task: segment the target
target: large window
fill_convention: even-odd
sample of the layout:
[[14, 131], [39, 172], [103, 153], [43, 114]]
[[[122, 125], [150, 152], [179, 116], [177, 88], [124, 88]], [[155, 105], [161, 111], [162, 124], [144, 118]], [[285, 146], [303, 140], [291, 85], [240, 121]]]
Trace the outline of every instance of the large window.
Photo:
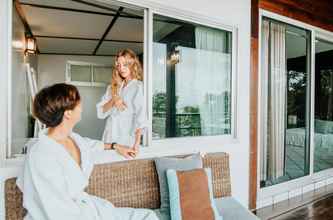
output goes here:
[[[83, 136], [101, 140], [107, 119], [97, 119], [96, 104], [100, 102], [111, 80], [112, 70], [118, 50], [128, 48], [134, 51], [143, 65], [144, 104], [147, 117], [151, 122], [148, 129], [144, 129], [142, 141], [143, 145], [159, 145], [169, 141], [151, 141], [177, 137], [205, 136], [204, 140], [228, 139], [234, 137], [235, 102], [236, 76], [232, 73], [236, 72], [236, 55], [233, 50], [236, 46], [236, 27], [221, 24], [216, 20], [184, 12], [178, 15], [174, 13], [168, 15], [176, 18], [154, 14], [156, 9], [117, 3], [97, 3], [93, 5], [82, 3], [80, 8], [91, 13], [77, 13], [71, 9], [75, 6], [70, 4], [64, 6], [55, 0], [52, 6], [62, 8], [51, 12], [62, 16], [48, 16], [52, 8], [21, 4], [21, 10], [13, 9], [13, 45], [21, 45], [21, 49], [13, 50], [11, 64], [9, 93], [12, 99], [8, 106], [8, 114], [7, 157], [20, 157], [31, 144], [30, 139], [37, 136], [41, 128], [32, 115], [31, 102], [37, 90], [53, 84], [66, 82], [77, 86], [82, 98], [82, 119], [73, 130]], [[35, 53], [25, 53], [24, 44], [26, 39], [35, 39], [36, 47]], [[30, 26], [30, 34], [22, 22], [20, 17], [25, 17]], [[108, 11], [101, 13], [106, 7], [118, 12], [119, 16]], [[34, 72], [34, 80], [28, 84], [29, 72]], [[40, 6], [48, 6], [48, 0], [40, 0]], [[22, 12], [24, 16], [17, 14]]]
[[333, 43], [330, 43], [321, 39], [316, 39], [315, 54], [315, 113], [314, 132], [315, 130], [314, 139], [314, 172], [320, 171], [329, 168], [333, 168], [333, 61]]
[[310, 160], [310, 138], [309, 134], [310, 130], [310, 56], [311, 40], [309, 31], [287, 24], [268, 19], [263, 19], [262, 26], [262, 37], [261, 76], [262, 80], [261, 89], [262, 98], [261, 103], [262, 114], [261, 147], [261, 158], [260, 156], [261, 169], [260, 178], [262, 187], [268, 186], [304, 176], [309, 174]]
[[198, 136], [208, 136], [230, 134], [231, 132], [232, 110], [231, 106], [232, 88], [231, 89], [232, 36], [231, 32], [226, 31], [204, 26], [168, 17], [158, 15], [154, 15], [153, 20], [153, 109], [153, 139], [161, 139], [171, 137]]

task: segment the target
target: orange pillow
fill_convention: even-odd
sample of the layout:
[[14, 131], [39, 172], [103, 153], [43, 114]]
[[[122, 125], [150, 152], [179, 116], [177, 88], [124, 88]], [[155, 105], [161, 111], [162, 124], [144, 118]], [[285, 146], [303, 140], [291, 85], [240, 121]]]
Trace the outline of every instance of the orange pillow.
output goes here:
[[213, 197], [211, 179], [211, 169], [196, 169], [185, 171], [178, 171], [170, 169], [167, 172], [168, 184], [169, 188], [170, 206], [170, 214], [172, 220], [213, 220], [222, 219], [217, 210], [215, 206]]

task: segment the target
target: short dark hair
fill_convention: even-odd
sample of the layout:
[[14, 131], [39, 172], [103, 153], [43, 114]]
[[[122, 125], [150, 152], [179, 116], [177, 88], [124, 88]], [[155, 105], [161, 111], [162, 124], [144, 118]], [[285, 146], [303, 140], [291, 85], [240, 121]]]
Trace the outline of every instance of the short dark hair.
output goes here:
[[55, 127], [61, 123], [63, 119], [64, 112], [67, 110], [73, 110], [77, 105], [80, 101], [80, 94], [75, 86], [63, 83], [59, 83], [42, 89], [36, 95], [33, 102], [33, 114], [40, 122], [44, 124], [48, 127]]

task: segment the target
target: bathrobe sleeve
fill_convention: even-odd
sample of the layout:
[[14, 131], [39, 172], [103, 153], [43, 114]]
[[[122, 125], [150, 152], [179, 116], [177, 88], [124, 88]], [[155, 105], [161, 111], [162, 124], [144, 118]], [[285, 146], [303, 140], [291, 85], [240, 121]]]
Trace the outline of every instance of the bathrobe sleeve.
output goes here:
[[146, 115], [146, 109], [144, 104], [143, 85], [140, 81], [140, 84], [138, 84], [136, 93], [134, 97], [133, 103], [134, 105], [135, 123], [134, 128], [135, 126], [135, 130], [141, 128], [146, 128], [148, 125], [148, 121]]
[[78, 144], [86, 146], [89, 150], [96, 151], [100, 151], [104, 150], [105, 145], [103, 141], [92, 139], [87, 137], [83, 137], [78, 134], [73, 132], [72, 134], [76, 141], [80, 141], [79, 142]]
[[111, 86], [108, 86], [105, 93], [102, 97], [99, 103], [98, 102], [96, 106], [97, 110], [97, 118], [101, 119], [105, 119], [106, 118], [111, 114], [113, 110], [112, 108], [107, 111], [108, 112], [103, 112], [103, 108], [104, 104], [106, 104], [112, 97], [110, 92], [111, 90]]
[[67, 190], [64, 176], [61, 165], [53, 156], [46, 157], [45, 155], [32, 152], [25, 166], [24, 174], [23, 193], [27, 195], [24, 198], [24, 206], [27, 208], [32, 219], [46, 219], [50, 220], [69, 219], [80, 219], [80, 210], [76, 203], [71, 199]]
[[104, 142], [97, 140], [91, 139], [89, 138], [85, 137], [83, 138], [87, 146], [93, 151], [100, 151], [104, 150]]

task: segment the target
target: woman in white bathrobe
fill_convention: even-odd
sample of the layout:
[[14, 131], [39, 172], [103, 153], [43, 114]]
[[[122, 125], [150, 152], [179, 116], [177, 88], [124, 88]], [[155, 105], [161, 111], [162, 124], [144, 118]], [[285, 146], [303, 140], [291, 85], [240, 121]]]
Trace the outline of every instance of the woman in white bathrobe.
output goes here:
[[112, 80], [100, 102], [97, 105], [97, 117], [100, 119], [106, 119], [106, 123], [102, 140], [106, 143], [111, 143], [114, 145], [119, 145], [133, 149], [137, 154], [140, 144], [142, 131], [147, 125], [146, 113], [144, 103], [142, 76], [142, 70], [141, 65], [135, 53], [129, 49], [125, 49], [118, 52], [115, 61], [115, 67], [112, 73]]
[[[76, 87], [65, 84], [57, 84], [43, 89], [36, 96], [33, 104], [34, 115], [49, 128], [41, 133], [37, 142], [30, 148], [25, 161], [25, 165], [23, 170], [16, 183], [23, 193], [23, 206], [28, 210], [25, 220], [141, 220], [152, 220], [157, 219], [156, 215], [151, 210], [145, 209], [121, 208], [116, 208], [109, 202], [103, 199], [87, 194], [84, 190], [87, 187], [89, 178], [93, 168], [93, 162], [91, 156], [92, 151], [99, 150], [110, 149], [112, 145], [82, 137], [71, 131], [81, 117], [81, 111], [80, 96]], [[115, 146], [118, 153], [127, 156], [133, 152], [131, 149]]]

